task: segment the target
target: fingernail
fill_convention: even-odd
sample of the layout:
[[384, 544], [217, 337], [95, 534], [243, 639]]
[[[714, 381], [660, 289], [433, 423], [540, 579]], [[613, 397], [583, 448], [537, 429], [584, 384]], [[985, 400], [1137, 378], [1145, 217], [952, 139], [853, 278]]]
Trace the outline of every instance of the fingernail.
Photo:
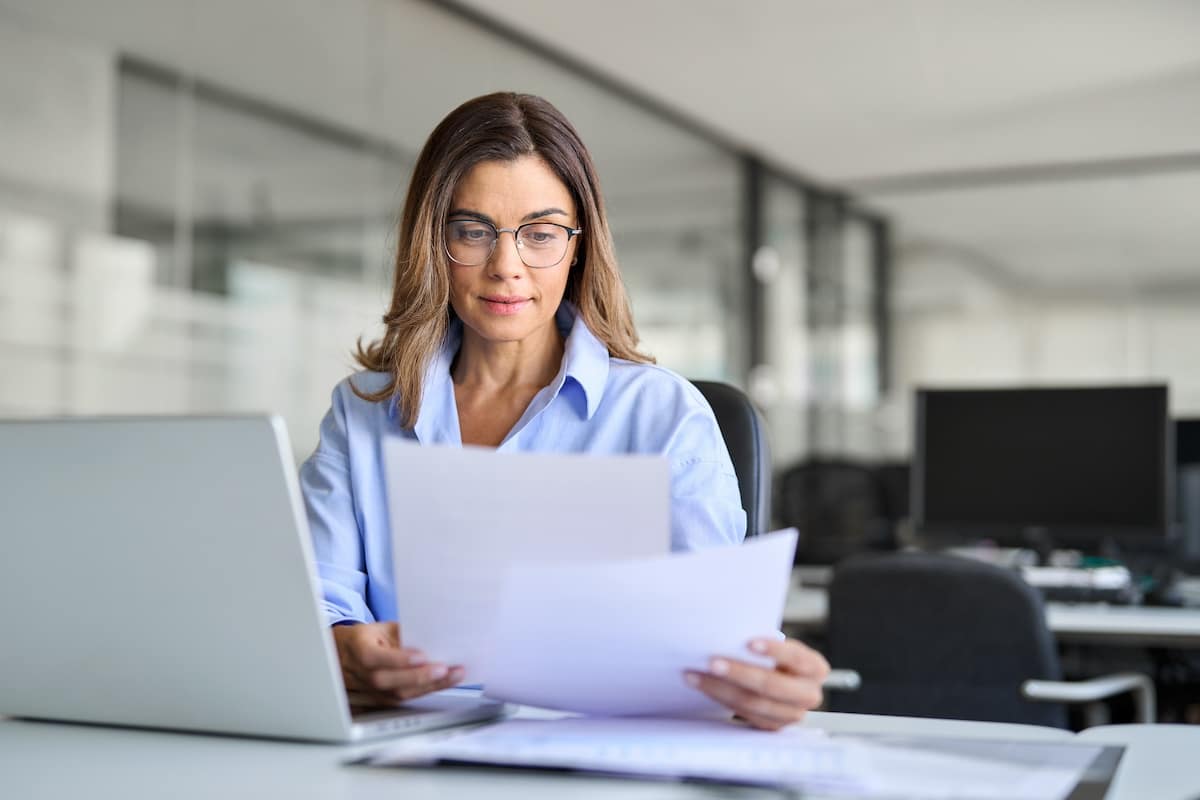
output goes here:
[[435, 681], [444, 678], [448, 672], [448, 668], [444, 665], [435, 665], [430, 670], [430, 679]]
[[760, 654], [765, 654], [767, 651], [767, 643], [759, 639], [750, 641], [749, 645], [749, 649], [754, 652]]
[[721, 676], [726, 675], [729, 671], [729, 664], [726, 660], [719, 658], [715, 658], [710, 661], [710, 672], [716, 675]]
[[449, 675], [452, 681], [459, 682], [465, 677], [465, 669], [462, 667], [455, 667], [450, 670]]
[[700, 684], [700, 680], [699, 676], [691, 672], [687, 672], [684, 677], [687, 684], [693, 688], [698, 688]]
[[420, 652], [414, 652], [409, 654], [409, 666], [421, 666], [427, 663], [426, 656]]

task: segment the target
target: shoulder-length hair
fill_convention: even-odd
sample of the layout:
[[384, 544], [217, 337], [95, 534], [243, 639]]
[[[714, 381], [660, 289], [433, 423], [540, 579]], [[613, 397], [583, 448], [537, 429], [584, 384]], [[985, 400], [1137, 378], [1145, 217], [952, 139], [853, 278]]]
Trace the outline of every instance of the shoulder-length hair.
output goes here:
[[525, 156], [539, 156], [568, 188], [579, 214], [583, 245], [577, 252], [577, 263], [570, 267], [564, 298], [574, 304], [591, 332], [606, 345], [611, 356], [638, 362], [654, 361], [636, 349], [638, 339], [624, 286], [620, 276], [597, 174], [591, 157], [573, 126], [549, 101], [533, 95], [504, 92], [480, 96], [457, 107], [432, 131], [416, 162], [401, 216], [392, 295], [382, 338], [365, 347], [360, 338], [354, 355], [362, 368], [387, 374], [391, 379], [376, 393], [353, 390], [364, 399], [376, 402], [396, 399], [403, 428], [415, 425], [427, 369], [444, 340], [453, 313], [449, 301], [449, 265], [444, 246], [444, 226], [457, 185], [476, 164], [486, 161], [510, 162]]

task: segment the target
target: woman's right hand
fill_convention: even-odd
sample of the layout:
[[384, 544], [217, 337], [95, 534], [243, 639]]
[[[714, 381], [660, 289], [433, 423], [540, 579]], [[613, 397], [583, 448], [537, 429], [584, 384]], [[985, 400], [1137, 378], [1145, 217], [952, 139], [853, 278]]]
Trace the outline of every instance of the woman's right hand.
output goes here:
[[350, 704], [357, 707], [393, 706], [429, 693], [454, 686], [462, 681], [465, 673], [462, 667], [429, 662], [419, 650], [402, 647], [399, 627], [396, 622], [338, 625], [332, 628], [344, 682]]

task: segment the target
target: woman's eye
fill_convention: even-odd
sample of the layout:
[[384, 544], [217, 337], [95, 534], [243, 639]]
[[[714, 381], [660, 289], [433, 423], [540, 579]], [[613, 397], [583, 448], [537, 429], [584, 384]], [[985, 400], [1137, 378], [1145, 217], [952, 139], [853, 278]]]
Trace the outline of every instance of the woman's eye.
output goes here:
[[483, 226], [475, 225], [454, 225], [452, 228], [452, 238], [457, 241], [465, 243], [477, 243], [486, 242], [490, 239], [491, 233], [489, 229]]
[[526, 229], [522, 234], [523, 240], [532, 245], [547, 245], [555, 243], [560, 239], [562, 235], [558, 229], [554, 228], [538, 227], [540, 228]]

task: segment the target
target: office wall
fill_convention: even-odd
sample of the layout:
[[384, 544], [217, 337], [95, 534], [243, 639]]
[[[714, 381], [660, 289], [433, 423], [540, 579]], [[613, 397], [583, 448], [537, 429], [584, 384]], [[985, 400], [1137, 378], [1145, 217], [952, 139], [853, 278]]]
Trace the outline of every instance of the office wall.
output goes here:
[[93, 231], [105, 228], [108, 221], [108, 206], [112, 193], [112, 153], [114, 98], [113, 54], [104, 48], [79, 41], [48, 36], [28, 25], [0, 19], [0, 109], [3, 113], [0, 136], [0, 204], [10, 209], [53, 217]]
[[375, 337], [387, 297], [395, 224], [412, 160], [427, 132], [456, 103], [487, 91], [513, 88], [547, 95], [573, 120], [596, 157], [645, 349], [683, 374], [743, 382], [747, 369], [744, 259], [740, 231], [741, 172], [737, 156], [430, 4], [403, 0], [256, 0], [169, 4], [146, 0], [81, 3], [70, 0], [0, 0], [0, 415], [276, 410], [286, 416], [298, 455], [311, 451], [332, 384], [354, 369], [350, 352], [358, 336]]
[[1172, 413], [1177, 416], [1200, 416], [1200, 291], [1186, 288], [1172, 293], [1128, 292], [1088, 298], [1088, 292], [1031, 293], [1005, 284], [1001, 279], [969, 262], [948, 257], [920, 254], [899, 259], [896, 277], [896, 394], [878, 415], [888, 451], [907, 454], [911, 435], [911, 392], [915, 387], [934, 385], [991, 386], [1168, 383]]

